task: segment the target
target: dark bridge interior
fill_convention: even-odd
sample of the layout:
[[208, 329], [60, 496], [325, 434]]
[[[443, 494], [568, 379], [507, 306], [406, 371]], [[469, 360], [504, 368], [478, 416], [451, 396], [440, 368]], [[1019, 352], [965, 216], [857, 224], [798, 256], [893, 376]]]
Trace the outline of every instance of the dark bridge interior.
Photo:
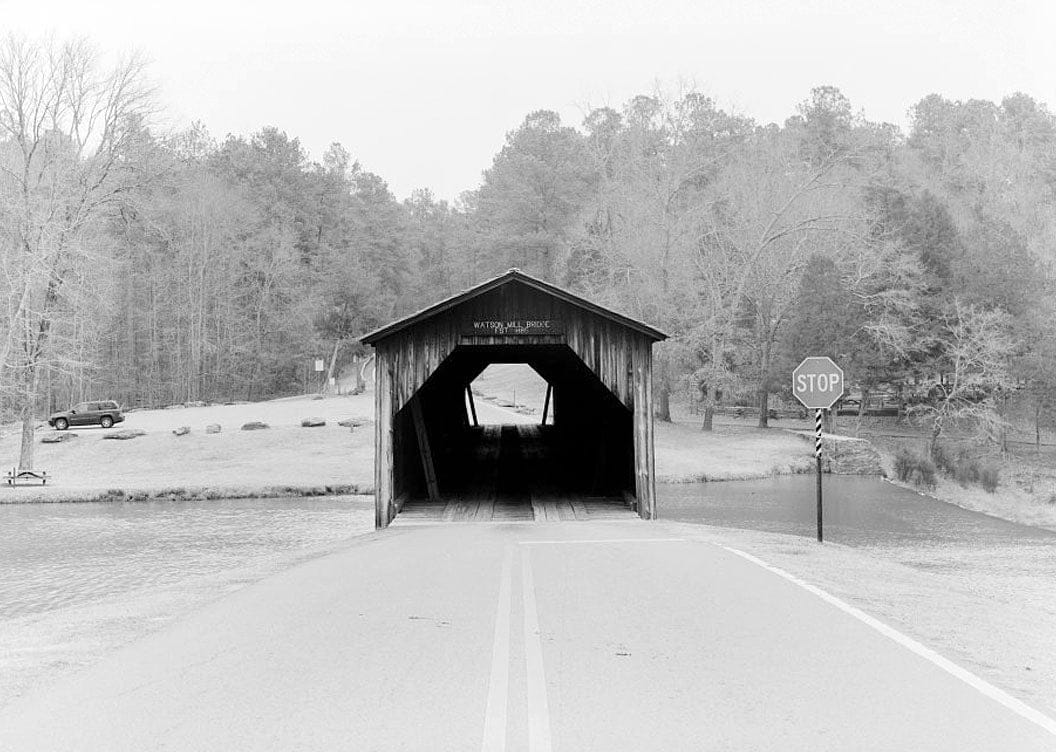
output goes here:
[[[558, 502], [581, 512], [601, 504], [626, 506], [624, 499], [635, 492], [632, 414], [567, 345], [459, 345], [394, 418], [393, 453], [396, 498], [401, 502], [401, 518], [426, 508], [445, 510], [450, 519], [533, 519], [533, 504], [538, 512], [540, 502]], [[465, 396], [472, 381], [491, 363], [527, 363], [552, 387], [547, 425], [475, 426]], [[431, 459], [436, 481], [427, 476]]]

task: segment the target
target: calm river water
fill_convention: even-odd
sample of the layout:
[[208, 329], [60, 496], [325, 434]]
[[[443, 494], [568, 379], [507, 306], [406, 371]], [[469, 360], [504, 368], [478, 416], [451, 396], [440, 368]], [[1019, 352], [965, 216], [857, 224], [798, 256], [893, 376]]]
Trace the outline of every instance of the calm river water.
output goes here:
[[[872, 477], [823, 476], [823, 521], [826, 540], [862, 547], [977, 545], [981, 547], [1024, 543], [1056, 546], [1056, 533], [1009, 522], [930, 498]], [[663, 519], [800, 535], [812, 537], [816, 535], [816, 477], [812, 475], [794, 475], [757, 480], [690, 484], [658, 484], [658, 516]]]
[[372, 498], [318, 497], [314, 498], [0, 505], [0, 619], [33, 614], [147, 588], [157, 588], [200, 577], [215, 577], [230, 570], [284, 563], [371, 529], [373, 514]]

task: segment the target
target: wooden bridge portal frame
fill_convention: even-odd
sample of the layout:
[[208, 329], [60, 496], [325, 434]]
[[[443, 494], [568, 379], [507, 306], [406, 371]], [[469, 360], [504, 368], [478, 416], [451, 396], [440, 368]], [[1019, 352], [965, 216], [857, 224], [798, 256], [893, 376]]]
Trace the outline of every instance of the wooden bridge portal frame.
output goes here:
[[438, 463], [437, 450], [457, 446], [476, 419], [466, 409], [466, 394], [472, 381], [491, 363], [527, 363], [549, 383], [547, 408], [568, 452], [579, 452], [584, 476], [598, 477], [617, 488], [640, 517], [651, 520], [656, 514], [652, 378], [652, 344], [667, 337], [662, 331], [513, 268], [506, 273], [366, 335], [361, 341], [375, 349], [375, 476], [376, 528], [384, 528], [396, 517], [405, 501], [415, 494], [439, 498], [451, 474], [473, 471], [452, 461]]

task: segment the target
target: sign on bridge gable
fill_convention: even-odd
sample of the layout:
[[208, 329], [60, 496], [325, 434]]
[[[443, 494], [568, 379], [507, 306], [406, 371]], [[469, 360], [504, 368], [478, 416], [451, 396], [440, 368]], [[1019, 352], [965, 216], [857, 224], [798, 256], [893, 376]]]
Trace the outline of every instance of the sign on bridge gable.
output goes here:
[[828, 357], [806, 357], [793, 372], [793, 394], [805, 407], [813, 409], [828, 409], [844, 394], [844, 371]]
[[543, 336], [564, 334], [565, 329], [563, 320], [530, 318], [517, 318], [515, 319], [475, 319], [463, 323], [462, 334], [466, 336], [488, 337], [493, 336], [508, 336], [512, 335], [523, 336]]

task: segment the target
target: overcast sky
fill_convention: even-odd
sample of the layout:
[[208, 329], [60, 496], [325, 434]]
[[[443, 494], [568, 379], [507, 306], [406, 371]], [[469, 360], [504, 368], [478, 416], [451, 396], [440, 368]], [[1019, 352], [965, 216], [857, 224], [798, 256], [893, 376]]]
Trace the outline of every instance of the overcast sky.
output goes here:
[[86, 36], [107, 53], [139, 49], [153, 61], [151, 72], [160, 88], [169, 128], [202, 120], [216, 137], [274, 125], [299, 138], [314, 159], [332, 142], [340, 141], [366, 168], [381, 175], [400, 199], [422, 186], [449, 200], [477, 185], [505, 137], [531, 110], [556, 109], [567, 124], [578, 125], [588, 106], [618, 106], [635, 94], [688, 80], [723, 106], [764, 122], [783, 122], [814, 85], [835, 84], [869, 119], [906, 125], [906, 109], [927, 94], [995, 100], [1017, 90], [1056, 106], [1056, 2], [1049, 0], [974, 2], [970, 0], [798, 0], [792, 3], [760, 0], [480, 0], [415, 0], [240, 2], [185, 0], [154, 12], [150, 0], [0, 1], [0, 28], [29, 35]]

